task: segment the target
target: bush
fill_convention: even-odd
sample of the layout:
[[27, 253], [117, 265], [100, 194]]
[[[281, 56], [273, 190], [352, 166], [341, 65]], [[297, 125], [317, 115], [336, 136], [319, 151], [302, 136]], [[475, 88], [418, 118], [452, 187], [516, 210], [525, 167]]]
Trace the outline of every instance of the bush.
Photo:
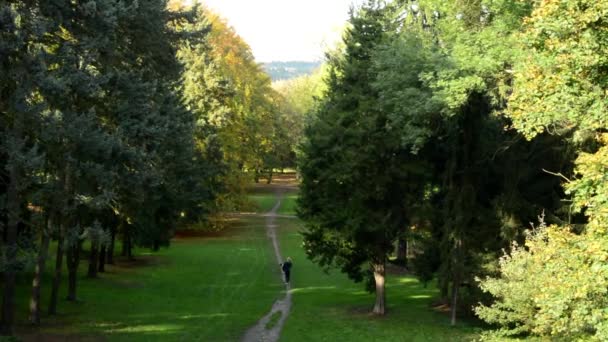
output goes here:
[[490, 306], [480, 305], [475, 308], [476, 313], [483, 321], [500, 326], [499, 330], [485, 336], [487, 338], [530, 334], [549, 337], [558, 337], [567, 340], [587, 340], [608, 341], [608, 237], [590, 232], [578, 235], [563, 227], [546, 227], [542, 222], [540, 227], [529, 233], [524, 247], [514, 244], [510, 255], [505, 254], [500, 261], [500, 277], [481, 280], [481, 288], [495, 297], [495, 302]]

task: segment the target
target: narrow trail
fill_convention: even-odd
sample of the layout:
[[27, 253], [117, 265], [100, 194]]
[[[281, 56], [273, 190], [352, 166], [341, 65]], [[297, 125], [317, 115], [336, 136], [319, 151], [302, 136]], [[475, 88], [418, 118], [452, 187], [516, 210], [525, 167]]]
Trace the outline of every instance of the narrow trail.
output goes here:
[[[286, 283], [286, 293], [284, 298], [275, 301], [269, 313], [260, 319], [257, 324], [248, 330], [242, 338], [242, 342], [274, 342], [278, 341], [281, 331], [286, 319], [289, 314], [291, 306], [291, 296], [290, 285]], [[277, 189], [276, 195], [277, 197], [277, 202], [269, 213], [265, 214], [266, 220], [266, 226], [267, 236], [271, 239], [278, 265], [283, 262], [278, 241], [276, 234], [277, 225], [275, 223], [276, 218], [281, 216], [276, 214], [280, 206], [285, 189]], [[280, 319], [268, 330], [266, 326], [273, 316], [280, 315]]]

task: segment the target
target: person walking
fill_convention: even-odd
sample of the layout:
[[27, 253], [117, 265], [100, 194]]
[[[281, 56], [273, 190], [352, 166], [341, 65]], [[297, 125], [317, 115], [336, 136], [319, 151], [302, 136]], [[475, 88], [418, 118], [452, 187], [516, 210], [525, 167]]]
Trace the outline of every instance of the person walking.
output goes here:
[[292, 265], [292, 261], [290, 257], [287, 257], [286, 261], [280, 265], [284, 275], [285, 282], [287, 285], [290, 281], [290, 273]]

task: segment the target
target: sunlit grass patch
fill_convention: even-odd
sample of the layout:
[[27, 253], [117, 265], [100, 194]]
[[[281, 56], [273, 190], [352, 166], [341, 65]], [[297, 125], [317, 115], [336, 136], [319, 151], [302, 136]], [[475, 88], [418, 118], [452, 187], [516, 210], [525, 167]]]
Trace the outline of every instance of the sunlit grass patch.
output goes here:
[[259, 194], [254, 194], [248, 195], [248, 199], [254, 204], [254, 211], [260, 213], [267, 213], [273, 208], [276, 203], [276, 199], [274, 194], [270, 193], [266, 194], [261, 193]]
[[154, 332], [161, 333], [173, 331], [178, 331], [183, 329], [183, 326], [172, 324], [152, 324], [148, 325], [140, 325], [130, 326], [122, 328], [109, 330], [109, 332], [116, 333], [128, 333], [149, 332]]
[[281, 205], [278, 210], [278, 213], [284, 215], [296, 215], [296, 211], [297, 201], [298, 196], [297, 193], [289, 192], [291, 193], [287, 193], [283, 196]]

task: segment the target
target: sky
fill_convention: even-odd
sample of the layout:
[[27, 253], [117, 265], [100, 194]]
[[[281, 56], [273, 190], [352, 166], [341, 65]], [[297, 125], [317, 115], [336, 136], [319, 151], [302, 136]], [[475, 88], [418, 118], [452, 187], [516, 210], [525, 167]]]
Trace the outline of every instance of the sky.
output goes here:
[[251, 47], [257, 62], [284, 61], [319, 61], [323, 59], [323, 53], [328, 46], [332, 47], [339, 39], [343, 28], [346, 22], [351, 3], [359, 4], [363, 0], [202, 0], [202, 3], [219, 13]]

